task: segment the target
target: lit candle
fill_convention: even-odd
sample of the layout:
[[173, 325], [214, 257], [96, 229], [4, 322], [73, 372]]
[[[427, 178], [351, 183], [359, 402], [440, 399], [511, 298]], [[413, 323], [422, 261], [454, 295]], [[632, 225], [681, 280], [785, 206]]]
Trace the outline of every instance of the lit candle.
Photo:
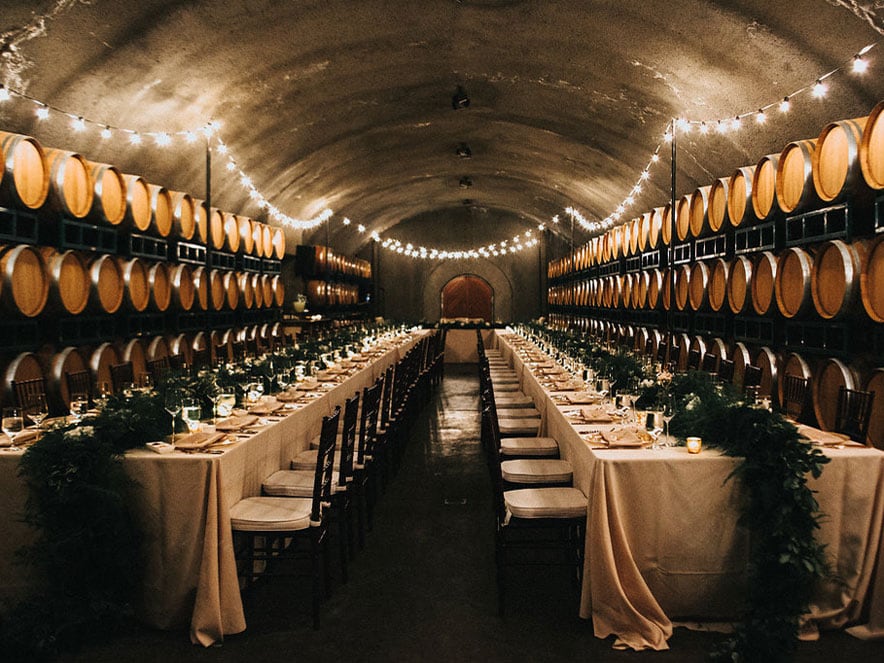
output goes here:
[[699, 437], [686, 437], [686, 445], [688, 452], [692, 454], [696, 454], [700, 453], [702, 446], [702, 439]]

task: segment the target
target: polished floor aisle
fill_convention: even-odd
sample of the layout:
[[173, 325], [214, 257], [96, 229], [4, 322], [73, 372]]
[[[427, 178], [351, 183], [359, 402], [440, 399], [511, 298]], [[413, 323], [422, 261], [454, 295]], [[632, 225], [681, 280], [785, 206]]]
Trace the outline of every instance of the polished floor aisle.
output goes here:
[[[478, 384], [476, 365], [447, 366], [444, 384], [418, 419], [400, 472], [380, 500], [374, 530], [351, 566], [349, 584], [335, 583], [333, 596], [323, 604], [322, 630], [312, 631], [308, 600], [295, 581], [278, 579], [271, 585], [255, 586], [245, 599], [248, 631], [206, 650], [190, 645], [185, 632], [134, 631], [108, 645], [92, 648], [64, 660], [96, 663], [202, 661], [285, 661], [374, 662], [463, 661], [502, 662], [581, 661], [658, 663], [703, 661], [716, 636], [678, 629], [666, 653], [612, 651], [610, 641], [593, 638], [591, 623], [577, 618], [577, 596], [564, 570], [526, 569], [524, 577], [511, 578], [506, 617], [497, 614], [490, 487], [479, 445]], [[832, 661], [843, 663], [884, 660], [884, 643], [863, 643], [840, 633], [827, 633], [819, 643], [801, 643], [796, 661]]]

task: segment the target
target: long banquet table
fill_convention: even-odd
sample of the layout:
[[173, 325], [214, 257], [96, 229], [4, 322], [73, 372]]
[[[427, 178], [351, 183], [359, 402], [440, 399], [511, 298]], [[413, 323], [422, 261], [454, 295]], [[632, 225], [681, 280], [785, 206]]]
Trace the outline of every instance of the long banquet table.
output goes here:
[[[126, 473], [138, 483], [136, 508], [146, 539], [144, 579], [138, 615], [148, 624], [165, 630], [190, 624], [191, 641], [207, 646], [222, 640], [224, 636], [245, 631], [246, 625], [236, 571], [228, 509], [243, 497], [260, 494], [262, 481], [276, 470], [288, 467], [290, 459], [307, 447], [320, 430], [321, 420], [353, 393], [373, 383], [388, 366], [398, 361], [426, 332], [414, 332], [386, 349], [339, 383], [327, 383], [315, 399], [226, 448], [220, 454], [174, 452], [160, 455], [141, 447], [127, 452], [123, 460]], [[15, 550], [34, 539], [34, 532], [20, 521], [28, 489], [17, 475], [21, 452], [7, 450], [0, 453], [0, 591], [0, 599], [9, 602], [22, 595], [32, 579], [25, 568], [12, 564]]]
[[[521, 337], [502, 331], [495, 337], [502, 354], [519, 373], [521, 389], [533, 398], [542, 415], [542, 434], [557, 438], [562, 456], [572, 463], [575, 483], [588, 497], [585, 555], [580, 616], [592, 620], [596, 637], [616, 636], [614, 647], [665, 650], [676, 619], [691, 622], [727, 621], [738, 617], [746, 588], [747, 532], [736, 525], [741, 497], [738, 480], [726, 480], [738, 461], [711, 448], [690, 456], [682, 446], [655, 450], [595, 448], [585, 435], [600, 426], [575, 424], [564, 414], [575, 406], [560, 404], [564, 393], [548, 390], [516, 347]], [[875, 570], [884, 560], [884, 452], [859, 446], [839, 448], [823, 448], [830, 460], [819, 479], [810, 481], [824, 516], [817, 537], [825, 546], [833, 577], [819, 586], [801, 634], [814, 638], [818, 628], [840, 628], [850, 624], [849, 633], [867, 639], [884, 637], [884, 569]]]

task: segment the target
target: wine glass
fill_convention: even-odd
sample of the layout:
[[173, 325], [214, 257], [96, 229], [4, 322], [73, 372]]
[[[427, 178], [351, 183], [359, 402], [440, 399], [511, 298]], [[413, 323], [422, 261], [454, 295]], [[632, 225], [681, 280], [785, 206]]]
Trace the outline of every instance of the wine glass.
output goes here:
[[201, 409], [199, 401], [193, 398], [190, 398], [183, 400], [182, 405], [181, 416], [190, 432], [194, 432], [199, 428]]
[[74, 422], [79, 422], [88, 410], [89, 399], [87, 394], [83, 392], [76, 392], [71, 394], [70, 399], [69, 411]]
[[33, 421], [37, 428], [39, 428], [48, 415], [48, 406], [46, 400], [45, 394], [39, 393], [33, 395], [29, 400], [27, 411], [28, 418]]
[[665, 436], [664, 446], [668, 447], [672, 445], [669, 436], [669, 423], [675, 414], [675, 410], [672, 402], [667, 400], [663, 407], [662, 416], [664, 424], [664, 438]]
[[20, 409], [12, 407], [4, 407], [2, 410], [2, 423], [0, 423], [0, 427], [10, 441], [10, 446], [14, 447], [14, 437], [23, 430], [23, 419]]
[[100, 381], [96, 383], [95, 391], [96, 397], [96, 404], [99, 408], [103, 408], [107, 404], [108, 400], [113, 393], [110, 383], [106, 381]]
[[263, 382], [260, 380], [253, 380], [247, 384], [245, 393], [247, 402], [253, 406], [259, 402], [263, 394], [264, 390]]
[[236, 404], [236, 397], [234, 392], [227, 391], [216, 393], [215, 402], [216, 415], [225, 418], [230, 416]]
[[182, 395], [178, 389], [168, 389], [164, 395], [164, 409], [171, 415], [171, 435], [173, 442], [175, 437], [175, 421], [182, 408]]

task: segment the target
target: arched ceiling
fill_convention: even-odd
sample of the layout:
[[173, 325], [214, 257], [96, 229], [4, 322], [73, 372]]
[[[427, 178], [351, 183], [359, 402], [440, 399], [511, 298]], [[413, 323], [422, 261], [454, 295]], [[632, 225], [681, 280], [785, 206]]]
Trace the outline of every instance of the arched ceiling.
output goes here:
[[[629, 192], [673, 117], [716, 118], [749, 111], [778, 99], [841, 64], [884, 33], [884, 6], [879, 0], [722, 0], [586, 0], [582, 1], [524, 0], [2, 0], [0, 19], [0, 82], [49, 104], [111, 125], [145, 131], [181, 131], [215, 118], [223, 122], [220, 133], [239, 165], [273, 204], [295, 218], [311, 218], [328, 205], [337, 213], [326, 233], [333, 244], [354, 251], [368, 239], [353, 230], [357, 223], [419, 244], [421, 223], [438, 224], [455, 210], [479, 208], [477, 235], [496, 242], [496, 219], [505, 218], [531, 228], [574, 205], [590, 219], [607, 216]], [[815, 137], [827, 121], [866, 114], [884, 95], [884, 47], [869, 53], [872, 64], [866, 76], [837, 75], [825, 100], [801, 96], [790, 114], [730, 135], [686, 135], [679, 143], [678, 190], [684, 193], [799, 138]], [[205, 155], [201, 146], [132, 147], [123, 137], [101, 140], [95, 127], [76, 135], [60, 117], [35, 121], [32, 105], [15, 99], [0, 105], [0, 129], [30, 133], [49, 146], [78, 150], [93, 160], [109, 161], [167, 187], [205, 195]], [[213, 203], [226, 210], [267, 218], [215, 156], [212, 184]], [[663, 163], [632, 209], [637, 214], [669, 200], [669, 172]], [[470, 99], [469, 107], [453, 110], [452, 97], [459, 85]], [[459, 158], [455, 152], [462, 142], [470, 147], [472, 158]], [[354, 221], [349, 228], [339, 222], [345, 215]]]

